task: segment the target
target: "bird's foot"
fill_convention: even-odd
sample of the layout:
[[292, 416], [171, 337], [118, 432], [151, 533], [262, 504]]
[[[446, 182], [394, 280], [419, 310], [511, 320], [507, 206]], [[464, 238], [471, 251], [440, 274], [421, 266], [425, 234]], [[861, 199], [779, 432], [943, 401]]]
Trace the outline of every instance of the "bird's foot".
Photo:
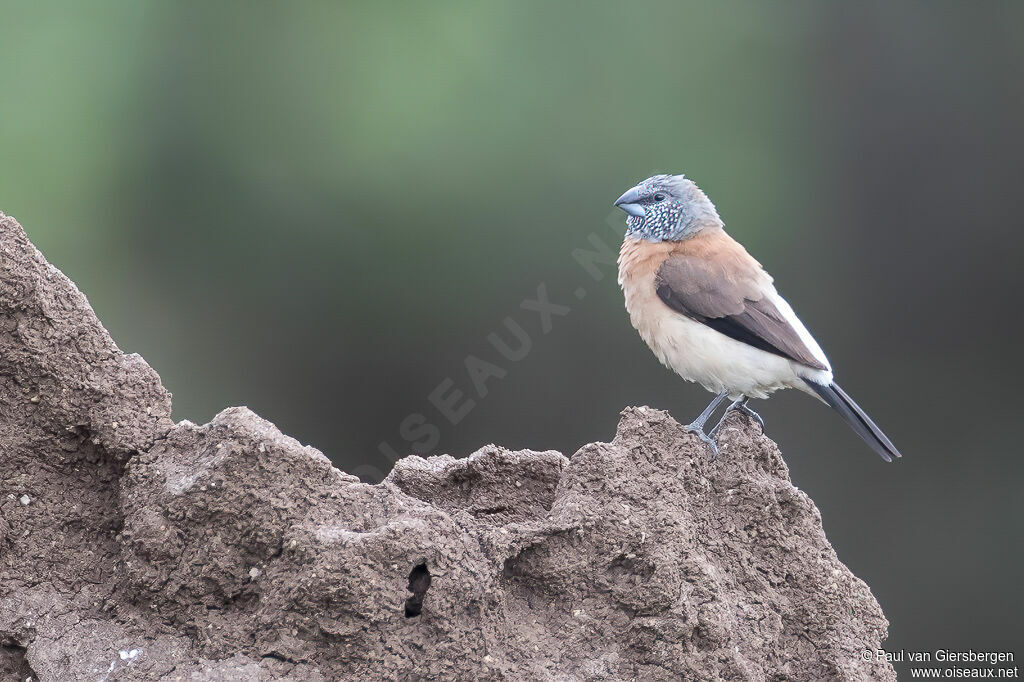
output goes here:
[[734, 402], [727, 408], [723, 416], [712, 430], [710, 434], [712, 438], [716, 435], [729, 412], [734, 411], [738, 411], [743, 413], [760, 427], [762, 433], [765, 432], [764, 422], [760, 415], [748, 406], [746, 397]]
[[684, 430], [695, 435], [703, 441], [710, 448], [712, 455], [712, 459], [717, 459], [719, 453], [717, 445], [713, 438], [703, 431], [703, 424], [696, 422], [683, 426]]
[[744, 402], [736, 407], [735, 409], [745, 414], [760, 427], [763, 434], [765, 430], [764, 422], [759, 414], [752, 409]]

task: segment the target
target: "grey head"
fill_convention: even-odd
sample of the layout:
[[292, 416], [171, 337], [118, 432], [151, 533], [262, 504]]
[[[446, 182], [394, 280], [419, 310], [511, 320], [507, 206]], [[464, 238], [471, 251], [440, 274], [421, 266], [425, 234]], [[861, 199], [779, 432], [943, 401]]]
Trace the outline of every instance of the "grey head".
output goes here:
[[713, 204], [694, 182], [681, 175], [659, 174], [646, 179], [625, 192], [614, 205], [627, 213], [627, 235], [653, 242], [670, 240], [674, 241], [687, 239], [704, 229], [722, 228], [723, 224]]

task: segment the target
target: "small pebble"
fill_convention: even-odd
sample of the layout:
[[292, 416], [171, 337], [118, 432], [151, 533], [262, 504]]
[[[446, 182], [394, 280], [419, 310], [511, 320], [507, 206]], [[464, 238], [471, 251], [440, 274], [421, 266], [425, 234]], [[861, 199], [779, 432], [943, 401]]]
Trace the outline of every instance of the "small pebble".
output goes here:
[[19, 499], [20, 499], [21, 504], [26, 506], [30, 504], [32, 500], [31, 499], [27, 494], [23, 494]]

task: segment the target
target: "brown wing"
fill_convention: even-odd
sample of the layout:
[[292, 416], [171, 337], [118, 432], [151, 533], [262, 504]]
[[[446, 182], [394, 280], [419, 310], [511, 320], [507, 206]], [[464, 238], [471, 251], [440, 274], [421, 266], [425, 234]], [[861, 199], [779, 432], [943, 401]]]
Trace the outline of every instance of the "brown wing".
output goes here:
[[724, 233], [697, 238], [682, 243], [661, 265], [654, 280], [658, 297], [674, 310], [736, 340], [816, 369], [827, 369], [804, 344], [798, 334], [767, 296], [773, 290], [771, 279], [742, 247]]

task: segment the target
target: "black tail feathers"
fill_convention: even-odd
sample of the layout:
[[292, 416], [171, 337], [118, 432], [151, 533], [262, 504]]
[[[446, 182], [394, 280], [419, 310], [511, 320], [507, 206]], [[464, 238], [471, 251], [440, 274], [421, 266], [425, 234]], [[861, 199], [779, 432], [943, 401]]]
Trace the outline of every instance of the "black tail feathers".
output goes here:
[[836, 410], [861, 438], [877, 453], [886, 461], [890, 462], [901, 455], [889, 439], [858, 405], [846, 394], [838, 384], [833, 383], [827, 387], [807, 379], [803, 380], [832, 408]]

